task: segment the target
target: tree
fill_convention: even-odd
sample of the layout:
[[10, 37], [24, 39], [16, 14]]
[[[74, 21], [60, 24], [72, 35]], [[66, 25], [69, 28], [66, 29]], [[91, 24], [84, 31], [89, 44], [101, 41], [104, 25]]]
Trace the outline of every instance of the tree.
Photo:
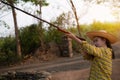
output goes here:
[[[39, 6], [39, 10], [37, 10], [37, 12], [39, 16], [39, 18], [42, 18], [42, 7], [44, 6], [48, 6], [49, 4], [45, 1], [47, 0], [22, 0], [26, 2], [31, 2], [35, 5], [37, 6], [38, 5]], [[39, 27], [39, 32], [40, 36], [39, 37], [40, 39], [41, 49], [44, 50], [44, 38], [43, 29], [42, 25], [43, 27], [41, 20], [38, 25]]]
[[22, 50], [22, 54], [24, 55], [29, 54], [33, 52], [40, 46], [39, 41], [40, 41], [39, 38], [39, 28], [38, 30], [39, 26], [38, 28], [37, 24], [32, 24], [32, 25], [21, 28], [20, 29], [20, 35]]
[[11, 7], [13, 16], [14, 23], [15, 31], [15, 35], [17, 48], [17, 53], [20, 58], [21, 56], [21, 49], [19, 36], [18, 27], [17, 21], [16, 12], [14, 8], [12, 6], [14, 6], [14, 4], [15, 4], [19, 1], [17, 0], [6, 0], [6, 2], [7, 2], [11, 5], [12, 5]]
[[[43, 35], [42, 22], [41, 20], [39, 26], [40, 30], [39, 28], [40, 32], [40, 37], [41, 47], [44, 51], [45, 49], [44, 50], [45, 45], [44, 47]], [[49, 4], [45, 2], [47, 1], [43, 0], [40, 0], [40, 2], [38, 4], [40, 8], [40, 12], [39, 13], [41, 19], [42, 17], [42, 6], [47, 6]]]
[[[50, 35], [52, 39], [58, 44], [60, 52], [62, 52], [64, 55], [64, 51], [66, 51], [67, 49], [68, 53], [67, 55], [70, 57], [74, 56], [73, 55], [72, 50], [72, 42], [70, 38], [66, 36], [62, 33], [60, 32], [50, 25], [50, 27], [48, 28], [50, 32], [49, 35], [49, 37]], [[70, 12], [66, 13], [63, 13], [59, 16], [55, 19], [57, 20], [50, 22], [52, 23], [59, 27], [65, 29], [67, 29], [72, 30], [69, 28], [73, 27], [74, 23], [75, 22], [71, 20], [72, 16]]]

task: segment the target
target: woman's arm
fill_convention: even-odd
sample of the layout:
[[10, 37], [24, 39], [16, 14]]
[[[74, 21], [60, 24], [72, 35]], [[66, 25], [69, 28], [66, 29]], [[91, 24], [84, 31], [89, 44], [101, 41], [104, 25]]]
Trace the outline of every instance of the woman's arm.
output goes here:
[[81, 52], [81, 53], [83, 57], [84, 60], [93, 60], [93, 59], [92, 55], [91, 55], [84, 51]]
[[83, 51], [85, 51], [90, 55], [96, 56], [100, 57], [104, 55], [102, 55], [104, 49], [103, 48], [99, 48], [91, 45], [85, 41], [83, 41], [78, 38], [73, 34], [69, 32], [69, 33], [66, 34], [66, 35], [80, 44], [83, 49]]
[[79, 43], [82, 43], [82, 40], [81, 40], [75, 36], [75, 35], [70, 32], [66, 34], [67, 36]]

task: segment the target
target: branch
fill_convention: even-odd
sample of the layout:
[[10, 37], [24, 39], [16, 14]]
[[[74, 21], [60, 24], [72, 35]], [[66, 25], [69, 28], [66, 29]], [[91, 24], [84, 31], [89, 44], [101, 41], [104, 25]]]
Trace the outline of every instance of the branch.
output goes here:
[[71, 5], [72, 7], [73, 13], [74, 13], [77, 25], [77, 29], [78, 29], [79, 36], [81, 36], [80, 29], [79, 25], [80, 27], [78, 20], [79, 22], [77, 14], [76, 9], [72, 1], [73, 0], [70, 0]]

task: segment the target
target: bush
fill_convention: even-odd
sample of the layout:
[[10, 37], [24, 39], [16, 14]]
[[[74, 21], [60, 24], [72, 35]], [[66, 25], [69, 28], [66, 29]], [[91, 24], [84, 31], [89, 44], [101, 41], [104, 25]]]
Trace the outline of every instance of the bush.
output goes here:
[[48, 43], [53, 41], [54, 42], [58, 44], [62, 43], [61, 42], [61, 39], [64, 34], [63, 33], [59, 31], [54, 28], [50, 27], [49, 29], [45, 34], [45, 42]]
[[39, 27], [37, 25], [33, 24], [33, 25], [28, 26], [24, 28], [21, 28], [20, 31], [20, 37], [21, 41], [22, 53], [24, 55], [30, 54], [32, 52], [37, 48], [40, 46], [40, 37], [39, 39], [40, 36], [39, 31]]
[[3, 65], [7, 65], [12, 64], [18, 61], [19, 59], [17, 56], [16, 51], [16, 47], [15, 38], [10, 36], [8, 37], [7, 37], [0, 39], [1, 42], [0, 47], [1, 47], [0, 52], [0, 65], [2, 66]]
[[0, 54], [0, 66], [8, 65], [13, 64], [17, 62], [19, 62], [20, 58], [19, 60], [19, 56], [18, 58], [16, 54], [15, 56], [15, 53], [9, 52], [9, 54], [1, 53]]

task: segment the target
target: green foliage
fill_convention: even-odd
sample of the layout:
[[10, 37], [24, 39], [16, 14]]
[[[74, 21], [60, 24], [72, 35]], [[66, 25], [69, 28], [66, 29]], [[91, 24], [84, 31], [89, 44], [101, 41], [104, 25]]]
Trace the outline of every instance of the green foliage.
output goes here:
[[16, 54], [16, 47], [15, 38], [10, 36], [9, 37], [3, 38], [0, 39], [0, 49], [1, 47], [0, 52], [0, 65], [7, 65], [12, 64], [18, 61], [19, 61], [19, 59]]
[[[22, 0], [25, 2], [31, 2], [36, 5], [36, 6], [40, 4], [40, 0]], [[44, 6], [48, 6], [49, 4], [45, 1], [47, 0], [41, 0], [41, 5]]]
[[9, 52], [11, 52], [15, 53], [16, 51], [15, 47], [16, 48], [15, 38], [10, 36], [3, 39], [4, 40], [1, 47], [1, 52], [3, 52], [7, 54], [9, 54]]
[[[73, 26], [73, 21], [71, 20], [72, 16], [70, 12], [67, 13], [62, 13], [60, 16], [57, 17], [56, 20], [53, 21], [51, 21], [51, 23], [63, 29], [67, 29], [69, 27]], [[53, 26], [49, 26], [48, 31], [46, 31], [46, 33], [45, 33], [46, 36], [45, 40], [47, 42], [55, 41], [57, 44], [60, 44], [62, 42], [62, 37], [64, 36], [64, 33], [63, 33], [54, 28]], [[68, 30], [72, 30], [72, 28], [69, 28]], [[76, 29], [75, 29], [75, 32], [76, 32]], [[74, 29], [74, 28], [73, 28]], [[73, 31], [74, 31], [74, 30]]]
[[75, 24], [75, 19], [74, 21], [73, 16], [71, 12], [66, 12], [68, 13], [63, 13], [59, 16], [57, 17], [55, 21], [52, 21], [54, 24], [65, 29], [70, 28], [68, 27], [73, 27]]
[[7, 29], [10, 29], [10, 26], [4, 21], [0, 20], [0, 26], [4, 25]]
[[19, 3], [19, 0], [5, 0], [3, 1], [11, 2], [16, 3], [14, 4]]
[[0, 66], [3, 65], [1, 66], [5, 65], [8, 65], [13, 64], [20, 61], [20, 59], [16, 54], [9, 50], [9, 53], [8, 54], [2, 53], [0, 53]]
[[45, 40], [47, 43], [50, 42], [54, 41], [55, 42], [58, 44], [62, 43], [61, 42], [61, 38], [63, 34], [63, 33], [60, 32], [56, 29], [52, 27], [48, 28], [50, 29], [45, 33]]
[[33, 51], [38, 47], [40, 46], [39, 32], [39, 27], [37, 25], [33, 24], [33, 25], [28, 26], [20, 29], [20, 37], [21, 41], [22, 51], [23, 55], [26, 54], [28, 54]]

